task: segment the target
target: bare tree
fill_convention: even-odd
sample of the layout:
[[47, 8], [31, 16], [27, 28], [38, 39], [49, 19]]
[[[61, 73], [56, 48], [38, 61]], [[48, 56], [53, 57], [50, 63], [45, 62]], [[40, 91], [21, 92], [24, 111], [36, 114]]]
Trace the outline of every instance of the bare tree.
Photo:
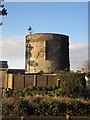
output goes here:
[[90, 72], [90, 60], [86, 60], [83, 65], [84, 71], [86, 72]]
[[[3, 10], [0, 10], [0, 15], [3, 16], [7, 15], [8, 14], [6, 9], [5, 9], [3, 4], [1, 3], [5, 1], [4, 0], [0, 0], [0, 8]], [[2, 22], [0, 24], [1, 25], [4, 23]]]

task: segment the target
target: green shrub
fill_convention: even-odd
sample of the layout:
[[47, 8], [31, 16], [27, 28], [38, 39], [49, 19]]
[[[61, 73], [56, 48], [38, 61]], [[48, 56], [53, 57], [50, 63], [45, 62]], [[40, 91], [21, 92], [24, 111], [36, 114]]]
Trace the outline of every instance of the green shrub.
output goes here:
[[20, 98], [14, 98], [12, 99], [8, 100], [10, 101], [4, 102], [3, 100], [2, 114], [4, 116], [27, 116], [33, 114], [33, 111], [32, 107], [28, 104], [29, 103], [24, 100]]
[[84, 76], [84, 74], [77, 73], [71, 72], [62, 71], [59, 73], [56, 74], [60, 77], [60, 86], [58, 86], [60, 87], [56, 86], [52, 85], [54, 86], [41, 87], [35, 86], [37, 87], [32, 86], [18, 90], [10, 90], [9, 88], [8, 92], [6, 89], [3, 95], [5, 97], [16, 96], [20, 97], [21, 95], [21, 97], [28, 96], [28, 95], [33, 96], [37, 94], [42, 95], [48, 95], [53, 97], [56, 96], [61, 96], [76, 97], [83, 97], [85, 94], [86, 86], [86, 82]]
[[2, 105], [0, 105], [0, 114], [2, 117]]
[[62, 96], [75, 97], [80, 97], [84, 96], [85, 90], [86, 89], [85, 84], [86, 86], [85, 80], [83, 75], [72, 72], [63, 72], [60, 77], [61, 82], [60, 83], [61, 92]]
[[11, 97], [13, 94], [13, 90], [11, 89], [7, 89], [9, 90], [5, 89], [3, 92], [3, 97]]
[[[43, 99], [39, 97], [32, 100], [32, 102], [30, 102], [26, 99], [25, 101], [25, 99], [17, 98], [13, 97], [15, 98], [9, 98], [5, 100], [3, 100], [3, 104], [2, 111], [3, 116], [32, 116], [30, 115], [35, 116], [65, 116], [66, 113], [70, 114], [72, 116], [81, 116], [90, 115], [90, 103], [86, 103], [79, 101], [81, 100], [72, 99], [67, 102], [63, 101], [56, 100], [52, 100], [46, 99], [43, 97]], [[31, 99], [30, 97], [29, 99]]]
[[55, 101], [50, 102], [48, 101], [37, 101], [33, 103], [32, 106], [35, 111], [34, 115], [39, 116], [65, 116], [66, 113], [70, 114], [72, 116], [76, 116], [89, 115], [90, 113], [90, 105], [88, 104], [86, 104], [78, 102], [64, 103], [59, 102]]

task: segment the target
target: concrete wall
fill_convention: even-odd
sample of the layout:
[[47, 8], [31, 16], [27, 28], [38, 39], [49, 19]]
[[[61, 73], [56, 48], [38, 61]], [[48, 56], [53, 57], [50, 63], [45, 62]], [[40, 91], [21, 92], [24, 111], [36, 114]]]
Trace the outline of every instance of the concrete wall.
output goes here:
[[[58, 76], [54, 74], [53, 76], [53, 74], [47, 75], [49, 74], [43, 75], [23, 75], [11, 74], [6, 75], [8, 76], [8, 79], [5, 86], [9, 87], [7, 88], [14, 89], [18, 89], [25, 88], [31, 86], [46, 86], [44, 87], [49, 86], [55, 85], [56, 87], [58, 84], [57, 85], [58, 81]], [[3, 87], [5, 88], [7, 87]]]
[[3, 69], [5, 70], [0, 70], [0, 88], [4, 88], [5, 87], [6, 88], [7, 76], [7, 70]]
[[8, 62], [6, 61], [0, 61], [0, 70], [2, 68], [6, 68], [7, 70], [8, 66]]
[[7, 75], [8, 66], [8, 62], [6, 61], [0, 61], [0, 88], [6, 87]]
[[47, 82], [47, 76], [41, 75], [37, 75], [37, 86], [47, 86], [48, 85]]
[[57, 34], [46, 33], [42, 34], [30, 34], [26, 36], [26, 54], [25, 58], [26, 58], [25, 62], [26, 68], [25, 66], [26, 73], [52, 73], [56, 71], [56, 70], [60, 70], [69, 69], [70, 65], [69, 67], [69, 37], [65, 35]]
[[18, 74], [24, 74], [25, 73], [25, 69], [8, 69], [7, 73]]
[[28, 75], [26, 76], [25, 77], [25, 87], [34, 86], [34, 75]]
[[8, 88], [13, 89], [13, 76], [15, 75], [11, 74], [7, 74], [7, 76], [6, 87], [4, 88]]
[[22, 75], [14, 75], [13, 82], [14, 86], [13, 84], [15, 90], [16, 89], [24, 88], [24, 76]]

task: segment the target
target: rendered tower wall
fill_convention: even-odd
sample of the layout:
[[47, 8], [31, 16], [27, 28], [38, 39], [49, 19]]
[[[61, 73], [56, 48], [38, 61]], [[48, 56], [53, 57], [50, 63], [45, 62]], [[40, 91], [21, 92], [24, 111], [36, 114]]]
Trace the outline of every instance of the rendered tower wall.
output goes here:
[[68, 71], [70, 67], [69, 60], [69, 37], [65, 35], [60, 34], [44, 33], [40, 33], [36, 34], [30, 34], [26, 36], [26, 44], [25, 61], [25, 72], [28, 73], [52, 73], [58, 70], [63, 70], [68, 69]]

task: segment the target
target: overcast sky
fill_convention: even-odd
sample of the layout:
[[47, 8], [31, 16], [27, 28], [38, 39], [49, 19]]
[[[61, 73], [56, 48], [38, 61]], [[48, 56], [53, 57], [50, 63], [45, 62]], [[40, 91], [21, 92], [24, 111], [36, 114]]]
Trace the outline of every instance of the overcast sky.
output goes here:
[[[2, 35], [2, 39], [0, 39], [0, 47], [2, 47], [2, 52], [0, 49], [0, 51], [2, 54], [2, 58], [0, 58], [2, 60], [7, 60], [9, 64], [9, 68], [25, 68], [25, 37], [27, 33], [28, 35], [28, 27], [31, 26], [32, 26], [33, 30], [33, 33], [57, 33], [64, 34], [69, 36], [70, 50], [69, 49], [70, 55], [70, 65], [71, 69], [77, 69], [78, 67], [81, 68], [84, 62], [84, 61], [88, 59], [88, 2], [42, 2], [44, 3], [38, 2], [25, 2], [21, 1], [23, 2], [6, 2], [4, 4], [6, 8], [8, 11], [8, 15], [4, 17], [3, 18]], [[9, 1], [11, 0], [7, 0]]]

